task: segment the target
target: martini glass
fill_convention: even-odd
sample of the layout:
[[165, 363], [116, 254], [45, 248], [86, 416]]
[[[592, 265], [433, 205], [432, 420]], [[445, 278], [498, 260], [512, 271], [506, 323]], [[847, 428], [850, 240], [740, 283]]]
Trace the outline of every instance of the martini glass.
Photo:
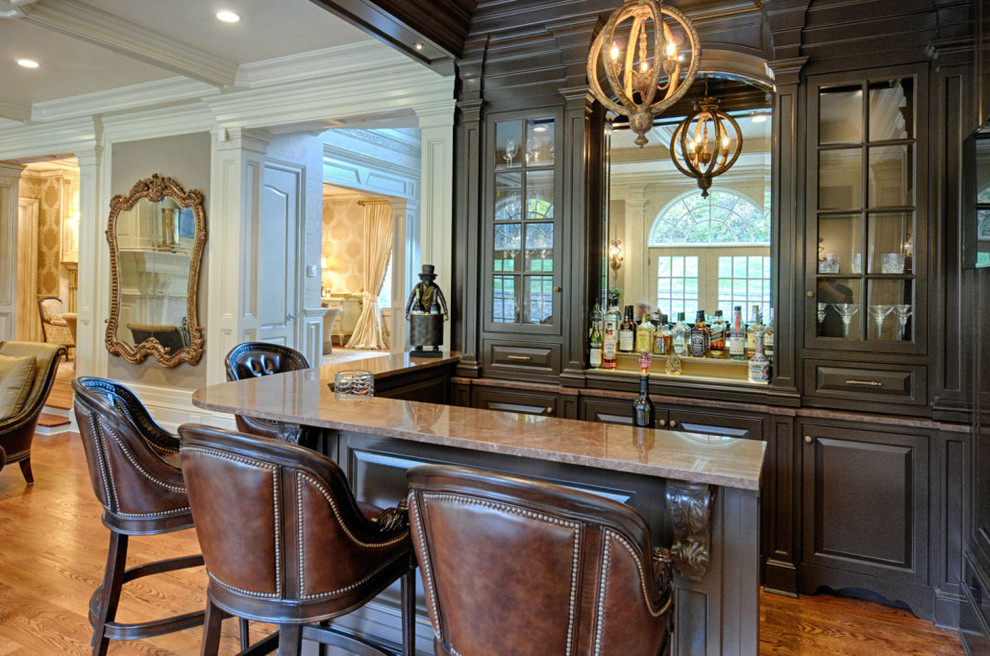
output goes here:
[[886, 316], [888, 316], [894, 309], [893, 305], [883, 304], [875, 304], [869, 306], [869, 311], [877, 326], [877, 338], [881, 340], [882, 326]]
[[823, 323], [827, 312], [828, 304], [819, 302], [817, 305], [817, 319], [819, 324]]
[[843, 324], [844, 335], [845, 339], [849, 337], [849, 326], [854, 315], [856, 315], [860, 308], [860, 304], [844, 303], [831, 304], [839, 314]]
[[892, 307], [897, 317], [899, 328], [900, 326], [901, 339], [905, 339], [905, 332], [908, 319], [912, 316], [912, 304], [899, 304]]

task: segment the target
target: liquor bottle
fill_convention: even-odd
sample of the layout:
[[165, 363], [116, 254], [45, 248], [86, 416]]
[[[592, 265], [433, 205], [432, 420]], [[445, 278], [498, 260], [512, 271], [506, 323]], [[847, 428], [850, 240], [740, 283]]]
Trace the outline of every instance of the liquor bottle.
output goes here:
[[756, 333], [763, 333], [764, 329], [761, 318], [760, 305], [753, 305], [750, 323], [746, 327], [746, 353], [748, 357], [752, 357], [756, 349]]
[[660, 314], [659, 324], [655, 333], [653, 353], [656, 355], [667, 355], [671, 352], [672, 346], [672, 333], [671, 328], [668, 322], [668, 317], [664, 314]]
[[639, 359], [639, 364], [641, 371], [639, 396], [634, 401], [632, 411], [633, 426], [653, 428], [655, 424], [655, 406], [649, 395], [649, 370], [652, 363], [651, 356], [646, 352], [640, 352]]
[[635, 351], [641, 353], [648, 353], [652, 350], [655, 332], [655, 328], [649, 317], [649, 313], [644, 312], [640, 324], [637, 326], [635, 336]]
[[755, 341], [756, 343], [754, 352], [748, 363], [748, 379], [750, 383], [769, 383], [769, 360], [765, 355], [763, 350], [764, 346], [764, 332], [761, 330], [756, 333]]
[[717, 310], [711, 328], [711, 336], [710, 357], [721, 359], [727, 357], [727, 353], [726, 324], [723, 318], [722, 310]]
[[690, 330], [690, 356], [702, 358], [707, 356], [710, 349], [710, 330], [706, 323], [705, 310], [698, 310], [696, 314], [696, 318], [694, 326]]
[[681, 376], [683, 364], [679, 356], [672, 350], [671, 350], [668, 355], [665, 365], [665, 371], [668, 375], [675, 376]]
[[603, 338], [602, 361], [602, 367], [605, 369], [616, 369], [617, 337], [615, 331], [607, 331]]
[[603, 365], [603, 339], [597, 323], [593, 323], [590, 341], [590, 347], [589, 364], [591, 368], [601, 368]]
[[604, 327], [602, 331], [603, 335], [607, 335], [610, 331], [617, 336], [619, 331], [620, 325], [622, 321], [622, 315], [619, 309], [618, 302], [617, 300], [613, 300], [605, 316], [604, 323]]
[[730, 358], [738, 360], [746, 360], [745, 347], [745, 328], [742, 321], [742, 310], [741, 306], [734, 306], [733, 320], [729, 337], [729, 346]]
[[774, 346], [774, 326], [773, 309], [770, 307], [769, 314], [769, 318], [764, 329], [764, 352], [768, 359], [772, 361], [773, 360]]
[[684, 312], [678, 312], [677, 322], [672, 331], [672, 349], [675, 354], [681, 357], [687, 356], [689, 352], [690, 329], [684, 320]]
[[635, 344], [635, 335], [636, 325], [634, 321], [633, 310], [632, 304], [625, 307], [625, 317], [619, 328], [619, 352], [625, 353], [629, 353], [633, 352]]
[[596, 303], [593, 309], [591, 319], [591, 327], [589, 330], [589, 338], [595, 327], [597, 326], [600, 336], [604, 334], [604, 313], [599, 303]]

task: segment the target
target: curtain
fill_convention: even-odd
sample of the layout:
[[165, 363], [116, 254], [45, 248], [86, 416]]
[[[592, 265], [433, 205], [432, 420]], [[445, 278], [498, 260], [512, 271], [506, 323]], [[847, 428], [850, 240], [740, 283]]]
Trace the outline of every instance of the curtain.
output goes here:
[[373, 202], [365, 205], [366, 219], [366, 245], [365, 274], [362, 311], [346, 348], [363, 349], [376, 349], [387, 348], [383, 319], [378, 303], [378, 297], [381, 291], [390, 259], [393, 235], [393, 215], [391, 205], [386, 202]]

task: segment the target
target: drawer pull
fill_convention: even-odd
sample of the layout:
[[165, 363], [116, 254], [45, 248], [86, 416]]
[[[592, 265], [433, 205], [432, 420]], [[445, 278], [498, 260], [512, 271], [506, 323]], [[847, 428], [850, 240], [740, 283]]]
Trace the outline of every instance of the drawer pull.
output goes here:
[[844, 383], [850, 385], [855, 385], [877, 387], [882, 387], [884, 382], [873, 380], [869, 380], [847, 379]]
[[667, 423], [668, 422], [664, 419], [660, 419], [657, 421], [657, 425], [661, 428], [662, 428], [666, 427]]
[[677, 426], [677, 421], [675, 420], [670, 420], [669, 423], [670, 428], [673, 428]]
[[809, 444], [811, 444], [813, 441], [813, 437], [810, 435], [805, 435], [804, 437], [804, 441]]
[[510, 360], [523, 361], [529, 361], [533, 358], [531, 356], [521, 355], [506, 355], [506, 359]]
[[546, 409], [546, 415], [552, 415], [554, 411], [554, 409], [552, 406], [548, 406]]

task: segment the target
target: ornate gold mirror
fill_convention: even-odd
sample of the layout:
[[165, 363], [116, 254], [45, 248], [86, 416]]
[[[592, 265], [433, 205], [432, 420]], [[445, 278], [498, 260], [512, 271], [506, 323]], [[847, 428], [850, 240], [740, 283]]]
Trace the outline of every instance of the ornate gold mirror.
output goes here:
[[152, 354], [164, 368], [172, 368], [184, 362], [194, 365], [202, 358], [204, 339], [197, 315], [197, 293], [202, 252], [206, 239], [206, 226], [202, 191], [186, 190], [173, 179], [155, 174], [136, 183], [127, 195], [118, 194], [113, 197], [106, 236], [109, 244], [112, 281], [112, 294], [110, 316], [107, 322], [106, 342], [109, 353], [136, 365]]

